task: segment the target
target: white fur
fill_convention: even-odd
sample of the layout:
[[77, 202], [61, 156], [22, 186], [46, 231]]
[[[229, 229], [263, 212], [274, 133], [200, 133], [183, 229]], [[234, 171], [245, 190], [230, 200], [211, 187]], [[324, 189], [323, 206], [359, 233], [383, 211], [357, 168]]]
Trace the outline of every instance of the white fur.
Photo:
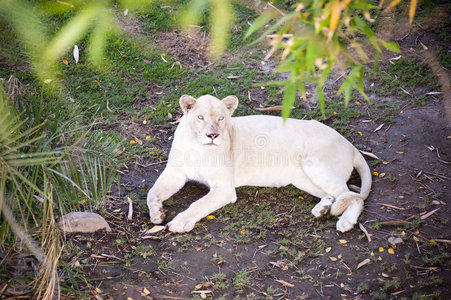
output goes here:
[[[229, 96], [222, 101], [208, 94], [197, 99], [184, 95], [179, 101], [184, 113], [176, 130], [167, 166], [148, 193], [147, 201], [152, 222], [158, 224], [164, 221], [163, 201], [178, 191], [189, 180], [194, 180], [207, 185], [210, 189], [208, 194], [191, 204], [189, 208], [175, 217], [169, 224], [169, 230], [176, 232], [186, 232], [192, 230], [196, 222], [220, 208], [236, 201], [235, 188], [241, 186], [254, 186], [279, 187], [291, 184], [322, 200], [311, 210], [314, 217], [319, 217], [330, 211], [334, 215], [341, 215], [337, 223], [337, 230], [344, 232], [353, 228], [363, 208], [363, 202], [368, 196], [371, 186], [371, 175], [369, 167], [357, 149], [335, 130], [317, 121], [288, 119], [285, 123], [280, 117], [258, 115], [232, 118], [231, 116], [238, 103], [237, 97]], [[346, 183], [355, 167], [362, 179], [362, 186], [360, 194], [349, 191]]]

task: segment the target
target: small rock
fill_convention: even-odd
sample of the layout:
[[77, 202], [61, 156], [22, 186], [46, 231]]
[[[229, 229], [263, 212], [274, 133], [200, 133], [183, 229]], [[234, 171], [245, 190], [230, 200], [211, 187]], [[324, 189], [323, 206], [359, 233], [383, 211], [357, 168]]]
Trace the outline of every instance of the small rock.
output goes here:
[[433, 199], [432, 204], [436, 205], [440, 205], [441, 204], [440, 201], [436, 200], [434, 200]]
[[96, 213], [88, 212], [72, 212], [63, 216], [58, 223], [59, 228], [65, 233], [75, 233], [73, 232], [82, 233], [90, 233], [95, 232], [99, 230], [105, 230], [108, 232], [112, 232], [110, 227], [103, 217]]
[[402, 243], [403, 242], [402, 238], [398, 237], [389, 237], [388, 240], [389, 243], [393, 245]]

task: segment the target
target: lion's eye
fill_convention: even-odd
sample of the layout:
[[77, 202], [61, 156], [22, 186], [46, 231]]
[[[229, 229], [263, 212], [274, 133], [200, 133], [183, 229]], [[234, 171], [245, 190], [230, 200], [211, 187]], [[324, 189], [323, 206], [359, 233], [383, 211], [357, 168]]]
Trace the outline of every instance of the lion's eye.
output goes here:
[[218, 119], [218, 121], [223, 121], [224, 119], [223, 115], [222, 117], [221, 115]]
[[204, 120], [204, 117], [202, 115], [198, 115], [198, 119], [203, 120]]

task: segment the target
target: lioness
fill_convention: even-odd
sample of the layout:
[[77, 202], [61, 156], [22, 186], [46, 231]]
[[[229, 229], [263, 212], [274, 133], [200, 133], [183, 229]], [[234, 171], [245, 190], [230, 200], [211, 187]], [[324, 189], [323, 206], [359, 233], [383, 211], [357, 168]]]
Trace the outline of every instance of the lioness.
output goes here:
[[[372, 181], [370, 170], [365, 160], [357, 149], [335, 130], [317, 121], [288, 119], [284, 123], [281, 117], [258, 115], [232, 118], [232, 114], [238, 105], [238, 99], [234, 96], [229, 96], [221, 100], [209, 95], [202, 96], [197, 99], [184, 94], [179, 102], [184, 114], [176, 130], [167, 166], [148, 193], [147, 202], [152, 223], [159, 224], [164, 220], [163, 202], [183, 187], [188, 180], [195, 180], [210, 187], [208, 194], [191, 204], [188, 209], [178, 214], [168, 225], [171, 232], [189, 232], [199, 220], [225, 205], [235, 202], [237, 198], [235, 188], [241, 186], [254, 186], [279, 187], [291, 184], [322, 200], [311, 210], [314, 217], [320, 217], [329, 211], [333, 215], [341, 215], [336, 225], [338, 231], [345, 232], [353, 228], [363, 208], [363, 204], [370, 191]], [[349, 191], [347, 182], [354, 167], [359, 174], [362, 182], [360, 194]]]

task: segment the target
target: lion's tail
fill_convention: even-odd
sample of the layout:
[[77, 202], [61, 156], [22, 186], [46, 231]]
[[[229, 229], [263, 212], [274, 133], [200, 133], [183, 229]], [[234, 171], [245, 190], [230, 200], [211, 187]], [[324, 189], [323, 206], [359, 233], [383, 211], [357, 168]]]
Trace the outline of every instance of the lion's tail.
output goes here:
[[333, 204], [332, 204], [330, 213], [333, 215], [341, 215], [352, 202], [355, 199], [361, 200], [363, 204], [363, 202], [368, 196], [370, 192], [371, 188], [372, 181], [371, 172], [369, 167], [361, 153], [355, 148], [354, 159], [354, 167], [357, 171], [361, 178], [361, 188], [360, 193], [350, 192], [352, 191], [346, 192], [338, 196]]

